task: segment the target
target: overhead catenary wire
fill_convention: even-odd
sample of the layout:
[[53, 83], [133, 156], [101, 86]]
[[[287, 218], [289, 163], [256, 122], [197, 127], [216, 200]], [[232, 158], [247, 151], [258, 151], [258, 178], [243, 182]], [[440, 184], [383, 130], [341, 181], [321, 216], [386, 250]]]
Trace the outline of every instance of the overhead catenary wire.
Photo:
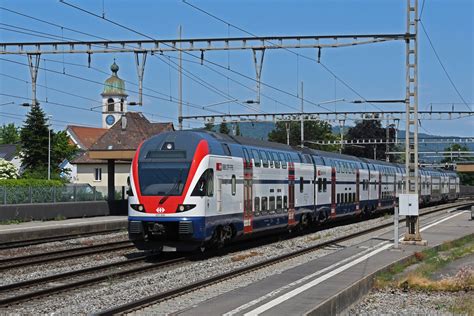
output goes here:
[[427, 38], [430, 45], [437, 59], [445, 74], [458, 96], [462, 101], [465, 106], [471, 111], [471, 108], [466, 101], [459, 91], [457, 87], [448, 72], [439, 55], [436, 49], [435, 48], [433, 43], [421, 19], [419, 21], [423, 31]]
[[[0, 9], [4, 9], [7, 11], [26, 17], [57, 27], [60, 27], [62, 32], [65, 29], [81, 34], [84, 34], [96, 38], [104, 40], [108, 40], [108, 39], [80, 31], [75, 30], [71, 28], [64, 27], [64, 26], [41, 19], [36, 18], [16, 11], [0, 7]], [[52, 37], [60, 38], [62, 42], [65, 38], [62, 33], [61, 38], [60, 36], [48, 33], [41, 33], [47, 35], [54, 39], [56, 39]], [[171, 95], [167, 95], [158, 92], [158, 94], [164, 95], [169, 98], [168, 102], [179, 103], [179, 101], [175, 100]], [[208, 86], [203, 86], [211, 90], [216, 89], [213, 85], [208, 83]], [[250, 107], [249, 107], [244, 104], [238, 104], [245, 107], [251, 110], [256, 110]], [[80, 40], [71, 38], [66, 38], [77, 42], [81, 42]], [[185, 101], [186, 106], [190, 106], [191, 102]], [[25, 29], [32, 32], [36, 32], [35, 30]], [[62, 63], [64, 64], [64, 54]], [[65, 75], [64, 66], [63, 68], [63, 72]], [[93, 45], [96, 46], [102, 47], [99, 45]], [[139, 85], [133, 84], [137, 87]], [[121, 49], [118, 46], [117, 49]], [[87, 67], [90, 68], [90, 65]], [[146, 89], [149, 90], [151, 89]]]
[[[142, 32], [133, 29], [127, 26], [107, 18], [103, 18], [95, 13], [70, 3], [63, 0], [60, 0], [60, 2], [75, 9], [100, 19], [106, 21], [119, 27], [134, 33], [151, 40], [156, 41], [156, 39]], [[208, 60], [203, 58], [205, 61], [225, 70], [230, 71], [252, 81], [259, 82], [263, 85], [272, 89], [296, 98], [302, 100], [298, 96], [282, 89], [273, 86], [269, 84], [263, 82], [232, 69], [227, 69], [227, 66]], [[162, 44], [193, 57], [194, 58], [201, 60], [201, 56], [197, 56], [189, 52], [185, 51], [166, 43], [162, 43]], [[328, 111], [330, 111], [329, 109], [322, 106], [306, 99], [303, 99], [303, 101], [320, 107]]]
[[[317, 59], [296, 52], [291, 49], [282, 47], [277, 43], [267, 40], [267, 42], [275, 46], [280, 47], [285, 50], [295, 55], [319, 64], [328, 72], [332, 75], [346, 87], [365, 101], [368, 101], [364, 97], [341, 78], [334, 73], [329, 67], [321, 62], [319, 58]], [[260, 37], [257, 34], [250, 32], [215, 15], [189, 2], [185, 0], [182, 0], [182, 2], [191, 7], [223, 23], [231, 26], [236, 29], [249, 35], [256, 38]], [[378, 106], [369, 102], [366, 102], [381, 110], [383, 110]]]
[[[66, 76], [77, 79], [96, 84], [103, 85], [103, 83], [90, 79], [82, 77], [68, 73], [63, 73], [59, 71], [54, 70], [45, 68], [43, 67], [39, 67], [38, 69], [50, 72], [57, 74]], [[177, 101], [169, 101], [168, 99], [148, 94], [142, 94], [145, 96], [152, 98], [166, 101], [170, 102], [177, 103]], [[29, 67], [28, 66], [28, 64], [23, 63], [4, 58], [0, 58], [0, 60], [1, 60], [25, 66]], [[203, 111], [203, 107], [199, 105], [193, 103], [189, 103], [189, 106]], [[225, 113], [214, 110], [208, 110], [204, 109], [205, 111], [212, 112], [218, 114], [223, 114]], [[130, 90], [126, 90], [137, 95], [139, 93], [136, 91]]]

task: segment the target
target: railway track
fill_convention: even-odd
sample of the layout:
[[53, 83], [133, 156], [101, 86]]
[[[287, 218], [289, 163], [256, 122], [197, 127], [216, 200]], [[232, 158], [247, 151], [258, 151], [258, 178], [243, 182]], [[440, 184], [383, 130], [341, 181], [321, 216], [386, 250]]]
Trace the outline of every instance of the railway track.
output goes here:
[[92, 236], [96, 236], [102, 234], [108, 234], [121, 231], [121, 229], [114, 230], [109, 230], [101, 232], [95, 232], [66, 235], [62, 236], [50, 237], [35, 239], [20, 241], [18, 241], [3, 243], [0, 246], [0, 250], [24, 247], [41, 244], [46, 243], [61, 241], [77, 238]]
[[[238, 269], [234, 270], [192, 283], [188, 285], [153, 295], [99, 312], [97, 315], [107, 316], [137, 311], [145, 307], [186, 294], [211, 285], [270, 266], [323, 248], [332, 245], [349, 240], [392, 226], [393, 222], [380, 225], [338, 238], [329, 241], [323, 242], [317, 245], [298, 250], [294, 252], [276, 257]], [[452, 208], [461, 208], [465, 206], [474, 204], [473, 202], [458, 202], [451, 204], [427, 208], [420, 216], [424, 216]], [[399, 222], [406, 221], [404, 219]]]
[[[124, 276], [127, 276], [152, 270], [184, 262], [188, 259], [185, 257], [179, 257], [154, 263], [146, 263], [147, 257], [143, 256], [134, 259], [73, 271], [31, 280], [0, 286], [0, 307], [5, 307], [25, 301], [60, 292], [71, 290]], [[130, 265], [134, 265], [134, 267], [121, 270], [120, 269]], [[120, 271], [111, 272], [118, 269]]]
[[119, 241], [117, 242], [113, 242], [69, 249], [61, 250], [45, 253], [41, 253], [30, 255], [7, 258], [0, 260], [0, 271], [36, 264], [41, 264], [60, 260], [101, 253], [105, 251], [114, 251], [135, 248], [130, 241]]
[[[189, 261], [191, 257], [178, 257], [163, 261], [153, 263], [147, 262], [148, 257], [144, 255], [140, 257], [119, 262], [78, 270], [26, 281], [0, 286], [0, 307], [4, 308], [25, 301], [68, 291], [121, 277], [125, 277], [157, 269], [161, 269], [171, 265], [175, 265]], [[262, 268], [282, 261], [314, 251], [339, 242], [348, 240], [391, 226], [392, 222], [361, 231], [350, 235], [335, 239], [289, 254], [223, 274], [182, 287], [145, 298], [139, 301], [132, 302], [100, 313], [102, 315], [109, 315], [131, 311], [177, 296], [193, 291], [202, 287]], [[461, 207], [472, 203], [461, 202], [435, 207], [428, 208], [420, 215], [424, 216], [454, 207]], [[236, 246], [234, 251], [256, 247], [257, 243], [253, 244], [248, 242], [242, 246]]]

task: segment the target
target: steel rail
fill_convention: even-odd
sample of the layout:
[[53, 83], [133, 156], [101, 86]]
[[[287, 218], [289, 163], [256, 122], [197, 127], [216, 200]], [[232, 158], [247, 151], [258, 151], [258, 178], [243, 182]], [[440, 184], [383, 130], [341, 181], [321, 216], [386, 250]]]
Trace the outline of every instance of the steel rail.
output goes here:
[[[74, 289], [119, 277], [126, 276], [137, 273], [149, 272], [151, 269], [162, 268], [169, 265], [187, 261], [186, 257], [180, 257], [150, 265], [141, 265], [135, 268], [128, 269], [123, 271], [109, 273], [78, 281], [64, 284], [8, 297], [0, 300], [0, 306], [5, 307], [25, 301], [60, 292]], [[97, 267], [94, 267], [76, 271], [67, 272], [59, 275], [55, 275], [48, 277], [21, 282], [0, 287], [0, 293], [2, 292], [20, 288], [25, 285], [29, 287], [43, 284], [52, 280], [56, 280], [88, 273], [109, 268], [118, 267], [122, 266], [126, 264], [130, 264], [147, 259], [145, 258], [136, 258], [131, 260], [118, 263], [113, 263]]]
[[84, 237], [89, 236], [95, 236], [99, 234], [107, 234], [117, 232], [122, 229], [112, 229], [114, 230], [98, 231], [99, 232], [82, 233], [69, 235], [65, 235], [53, 237], [40, 238], [21, 241], [16, 241], [4, 243], [0, 244], [0, 250], [15, 248], [23, 247], [40, 244], [58, 241], [62, 241], [71, 239]]
[[42, 253], [30, 255], [8, 258], [0, 260], [0, 271], [29, 265], [33, 264], [37, 264], [72, 258], [85, 255], [89, 255], [103, 252], [104, 250], [109, 251], [115, 251], [134, 247], [129, 240], [121, 241], [82, 247], [71, 249], [67, 249], [46, 253]]
[[[177, 288], [164, 292], [156, 294], [102, 311], [94, 314], [97, 315], [106, 316], [119, 314], [138, 310], [144, 307], [148, 306], [191, 292], [195, 291], [201, 288], [245, 274], [300, 256], [325, 247], [331, 245], [352, 239], [392, 226], [394, 223], [389, 223], [380, 225], [328, 241], [287, 254], [286, 254], [241, 268], [224, 273]], [[474, 204], [472, 201], [451, 204], [433, 207], [419, 216], [423, 216], [442, 211], [453, 207], [458, 208], [468, 205]], [[402, 223], [405, 219], [399, 221]]]

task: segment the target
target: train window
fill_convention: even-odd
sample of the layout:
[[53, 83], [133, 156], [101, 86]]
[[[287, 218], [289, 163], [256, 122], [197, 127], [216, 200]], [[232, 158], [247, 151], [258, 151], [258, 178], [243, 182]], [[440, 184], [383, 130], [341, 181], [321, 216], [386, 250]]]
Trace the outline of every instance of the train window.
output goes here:
[[229, 146], [226, 144], [222, 144], [222, 145], [225, 155], [230, 156], [231, 156], [231, 152]]
[[322, 178], [318, 178], [317, 184], [318, 192], [322, 192], [322, 180], [323, 180]]
[[261, 150], [259, 151], [261, 158], [262, 156], [262, 163], [263, 167], [268, 168], [269, 164], [268, 163], [268, 159], [265, 151]]
[[232, 195], [235, 195], [236, 193], [236, 176], [234, 175], [232, 175], [231, 182], [231, 191]]
[[349, 202], [348, 197], [348, 193], [344, 193], [344, 199], [345, 203], [348, 203]]
[[282, 196], [277, 196], [276, 205], [277, 210], [281, 210], [283, 207], [283, 205]]
[[269, 165], [269, 167], [273, 168], [274, 166], [274, 160], [271, 152], [264, 152], [267, 154]]
[[355, 192], [351, 194], [354, 196], [352, 198], [353, 202], [356, 202], [356, 193]]
[[277, 153], [273, 152], [271, 154], [274, 162], [275, 168], [280, 168], [280, 163], [279, 158]]
[[266, 212], [268, 209], [268, 198], [266, 197], [262, 197], [261, 200], [261, 210], [262, 212]]
[[303, 193], [304, 189], [304, 178], [302, 177], [300, 177], [300, 193]]
[[255, 197], [254, 200], [254, 211], [256, 214], [257, 216], [260, 211], [260, 199], [259, 197]]
[[325, 177], [323, 180], [323, 192], [327, 192], [327, 180]]
[[275, 196], [270, 196], [269, 199], [269, 208], [270, 212], [274, 212], [275, 210]]
[[254, 163], [255, 167], [260, 167], [261, 163], [261, 159], [257, 150], [253, 149], [251, 151], [253, 159], [254, 159]]
[[243, 148], [244, 158], [246, 162], [250, 162], [250, 157], [247, 149], [245, 148]]
[[340, 195], [342, 194], [338, 193], [337, 194], [337, 204], [340, 204], [341, 200], [340, 202]]
[[194, 196], [205, 196], [212, 197], [213, 195], [214, 186], [213, 175], [213, 170], [211, 169], [207, 169], [202, 175], [198, 181], [191, 195]]
[[287, 166], [286, 165], [285, 157], [283, 153], [278, 153], [279, 161], [280, 159], [281, 167], [284, 169], [286, 169]]
[[292, 162], [293, 161], [291, 156], [289, 156], [291, 155], [287, 153], [286, 156], [288, 162]]

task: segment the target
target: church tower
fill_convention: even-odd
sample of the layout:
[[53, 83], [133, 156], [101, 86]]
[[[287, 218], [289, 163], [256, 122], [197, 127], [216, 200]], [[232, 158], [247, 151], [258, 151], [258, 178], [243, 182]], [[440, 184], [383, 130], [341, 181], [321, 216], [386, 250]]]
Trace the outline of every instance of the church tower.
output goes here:
[[111, 66], [112, 75], [105, 81], [104, 85], [104, 89], [101, 95], [102, 97], [102, 128], [109, 128], [115, 124], [121, 117], [121, 116], [127, 112], [127, 95], [125, 91], [125, 84], [124, 80], [120, 79], [117, 74], [119, 68], [114, 59], [114, 63]]

